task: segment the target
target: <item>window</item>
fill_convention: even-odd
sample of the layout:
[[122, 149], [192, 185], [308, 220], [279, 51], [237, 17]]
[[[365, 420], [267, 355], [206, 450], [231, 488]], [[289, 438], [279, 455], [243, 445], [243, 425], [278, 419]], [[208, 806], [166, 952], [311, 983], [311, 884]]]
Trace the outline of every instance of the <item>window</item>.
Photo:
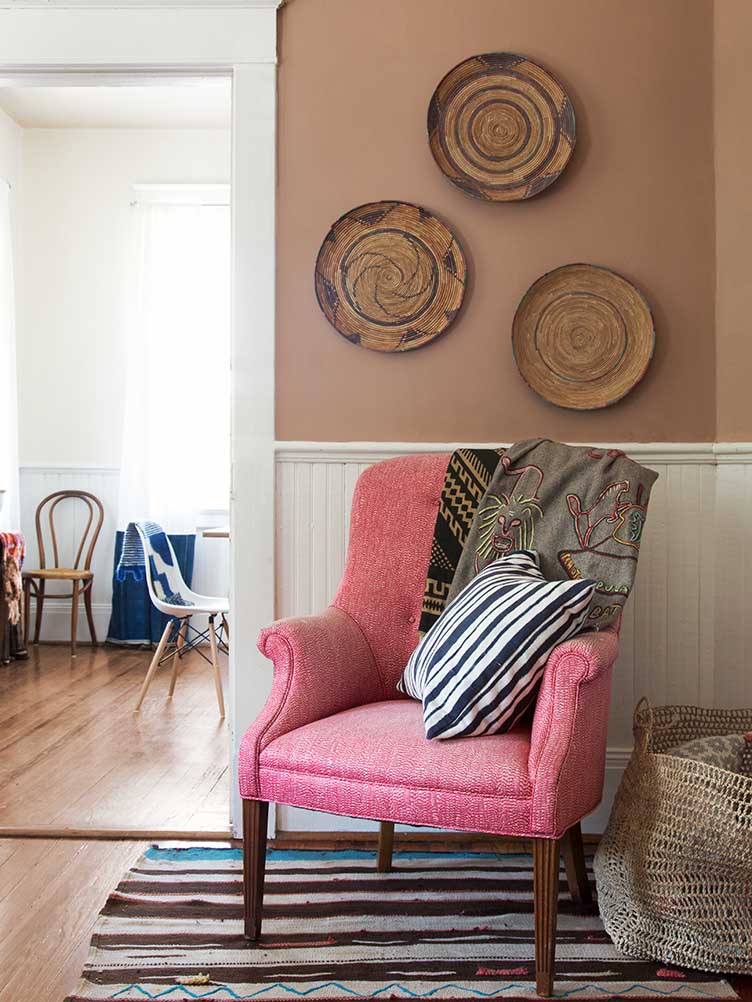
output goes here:
[[146, 518], [160, 522], [171, 532], [194, 531], [200, 510], [228, 508], [230, 484], [230, 237], [229, 187], [225, 185], [137, 186], [134, 204], [134, 268], [133, 312], [128, 341], [128, 369], [121, 477], [120, 522]]

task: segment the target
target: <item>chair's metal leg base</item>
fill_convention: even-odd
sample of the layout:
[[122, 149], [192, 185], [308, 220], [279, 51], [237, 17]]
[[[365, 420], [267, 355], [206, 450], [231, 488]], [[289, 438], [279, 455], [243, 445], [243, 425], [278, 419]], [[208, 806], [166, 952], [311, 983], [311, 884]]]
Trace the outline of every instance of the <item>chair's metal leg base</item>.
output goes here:
[[246, 939], [253, 942], [259, 941], [261, 932], [266, 850], [268, 815], [268, 802], [253, 800], [243, 800], [243, 849], [244, 901], [244, 934]]

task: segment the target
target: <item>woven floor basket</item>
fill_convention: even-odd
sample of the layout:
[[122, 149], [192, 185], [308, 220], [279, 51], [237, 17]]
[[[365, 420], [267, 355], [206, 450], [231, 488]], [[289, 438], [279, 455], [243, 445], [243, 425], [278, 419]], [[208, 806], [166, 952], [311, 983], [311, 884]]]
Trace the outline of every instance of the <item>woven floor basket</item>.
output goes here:
[[641, 700], [634, 717], [635, 748], [619, 788], [607, 830], [599, 846], [594, 863], [600, 909], [606, 929], [618, 948], [628, 954], [712, 972], [752, 974], [752, 778], [671, 754], [672, 748], [698, 737], [752, 731], [752, 710], [725, 710], [680, 706], [652, 708]]

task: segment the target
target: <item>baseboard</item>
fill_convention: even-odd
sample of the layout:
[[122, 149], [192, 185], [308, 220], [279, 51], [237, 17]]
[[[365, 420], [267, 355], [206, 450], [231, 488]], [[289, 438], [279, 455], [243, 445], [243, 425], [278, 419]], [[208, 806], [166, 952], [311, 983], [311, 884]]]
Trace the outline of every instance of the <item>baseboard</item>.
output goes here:
[[112, 827], [103, 828], [66, 826], [58, 827], [53, 825], [31, 826], [15, 825], [17, 826], [0, 826], [0, 839], [9, 838], [38, 839], [70, 839], [90, 841], [106, 840], [139, 841], [154, 839], [169, 841], [189, 841], [193, 842], [216, 841], [228, 841], [231, 837], [230, 828], [212, 831], [164, 830], [150, 828]]
[[[531, 839], [478, 834], [447, 832], [396, 832], [394, 836], [394, 851], [454, 852], [525, 852], [532, 851]], [[378, 845], [378, 832], [341, 831], [337, 832], [323, 831], [278, 832], [274, 838], [269, 840], [269, 845], [277, 849], [334, 851], [350, 849], [376, 852]], [[583, 842], [589, 846], [596, 847], [601, 835], [589, 833], [583, 835]]]
[[[46, 643], [70, 642], [71, 620], [71, 599], [45, 598], [42, 622], [42, 641]], [[98, 640], [103, 641], [107, 634], [111, 613], [111, 603], [92, 603], [92, 610], [95, 628]], [[77, 635], [77, 642], [86, 643], [91, 641], [83, 603], [79, 605]], [[36, 619], [35, 602], [32, 598], [29, 632], [32, 637]]]

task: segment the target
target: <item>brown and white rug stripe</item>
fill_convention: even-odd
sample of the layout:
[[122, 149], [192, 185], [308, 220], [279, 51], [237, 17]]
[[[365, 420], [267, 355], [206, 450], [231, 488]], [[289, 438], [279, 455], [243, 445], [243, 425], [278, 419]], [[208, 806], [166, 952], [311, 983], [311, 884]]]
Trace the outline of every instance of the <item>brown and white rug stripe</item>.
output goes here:
[[[186, 849], [151, 847], [109, 897], [95, 929], [91, 951], [80, 986], [66, 1002], [117, 999], [121, 1002], [217, 1000], [315, 999], [319, 1002], [356, 998], [453, 999], [535, 999], [531, 859], [526, 855], [396, 853], [393, 873], [376, 874], [374, 856], [364, 852], [270, 852], [268, 861], [263, 932], [260, 944], [249, 946], [242, 936], [242, 859], [238, 849], [194, 846]], [[737, 999], [729, 983], [707, 975], [625, 957], [616, 951], [597, 916], [584, 913], [571, 903], [562, 874], [557, 944], [556, 995], [565, 998], [630, 998]]]

